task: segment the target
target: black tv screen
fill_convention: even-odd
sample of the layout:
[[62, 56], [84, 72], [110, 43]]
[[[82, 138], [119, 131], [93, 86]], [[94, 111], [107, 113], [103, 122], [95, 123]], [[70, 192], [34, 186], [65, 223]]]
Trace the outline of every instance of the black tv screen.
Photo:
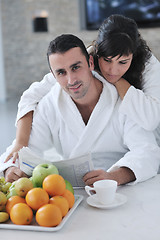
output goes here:
[[129, 0], [87, 0], [85, 1], [86, 7], [86, 28], [89, 30], [94, 30], [98, 29], [100, 25], [103, 21], [104, 19], [113, 14], [120, 14], [133, 19], [136, 21], [138, 26], [141, 27], [160, 26], [160, 0], [137, 0], [133, 1]]

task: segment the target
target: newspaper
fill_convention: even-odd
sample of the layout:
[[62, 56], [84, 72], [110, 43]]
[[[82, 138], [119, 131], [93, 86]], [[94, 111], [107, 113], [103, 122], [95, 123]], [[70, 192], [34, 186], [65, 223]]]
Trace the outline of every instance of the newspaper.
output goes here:
[[94, 169], [93, 163], [91, 158], [91, 154], [88, 154], [74, 158], [70, 159], [61, 160], [55, 161], [55, 159], [54, 158], [52, 162], [45, 159], [41, 158], [38, 156], [27, 147], [25, 147], [20, 150], [19, 155], [19, 165], [20, 169], [26, 173], [27, 175], [31, 176], [34, 168], [37, 165], [43, 163], [51, 163], [55, 165], [58, 169], [60, 175], [62, 175], [64, 179], [68, 180], [72, 185], [75, 188], [81, 188], [85, 186], [85, 185], [82, 178], [88, 172]]

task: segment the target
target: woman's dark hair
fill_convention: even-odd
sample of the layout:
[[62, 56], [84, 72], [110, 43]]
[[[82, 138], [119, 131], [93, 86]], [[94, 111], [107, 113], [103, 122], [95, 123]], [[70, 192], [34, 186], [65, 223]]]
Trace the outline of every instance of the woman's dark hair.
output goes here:
[[145, 67], [146, 62], [148, 61], [151, 56], [151, 51], [144, 40], [142, 38], [138, 30], [136, 22], [132, 19], [125, 17], [121, 15], [112, 15], [104, 20], [98, 31], [98, 35], [97, 39], [94, 44], [95, 46], [94, 61], [95, 59], [95, 69], [100, 71], [98, 64], [98, 58], [103, 57], [112, 57], [125, 55], [127, 56], [132, 53], [133, 57], [130, 67], [123, 77], [125, 79], [132, 85], [140, 90], [142, 87], [142, 73]]

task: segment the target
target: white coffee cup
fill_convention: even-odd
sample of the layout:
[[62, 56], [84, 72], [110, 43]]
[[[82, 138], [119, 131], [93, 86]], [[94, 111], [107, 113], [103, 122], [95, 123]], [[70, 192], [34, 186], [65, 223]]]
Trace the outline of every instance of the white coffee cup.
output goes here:
[[[88, 195], [93, 196], [93, 191], [97, 192], [96, 193], [97, 200], [102, 204], [106, 205], [110, 204], [114, 201], [115, 195], [117, 188], [117, 182], [113, 180], [98, 180], [100, 181], [96, 181], [93, 185], [93, 187], [85, 186], [85, 191], [86, 191]], [[92, 191], [92, 195], [91, 193]]]

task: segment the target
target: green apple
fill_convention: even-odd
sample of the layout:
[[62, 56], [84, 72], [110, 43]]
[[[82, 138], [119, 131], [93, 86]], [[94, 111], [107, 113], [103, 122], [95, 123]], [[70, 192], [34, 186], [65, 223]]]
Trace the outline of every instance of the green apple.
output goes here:
[[15, 184], [15, 188], [17, 195], [21, 197], [25, 197], [28, 191], [32, 189], [33, 187], [32, 181], [28, 178], [26, 177], [22, 177], [18, 179]]
[[10, 188], [9, 186], [9, 190], [10, 190], [15, 187], [15, 185], [17, 181], [17, 180], [13, 182], [12, 181]]
[[6, 195], [7, 199], [8, 199], [12, 196], [17, 196], [17, 194], [15, 188], [14, 187], [10, 189], [9, 189]]
[[52, 174], [59, 174], [58, 170], [55, 165], [54, 165], [50, 163], [43, 163], [38, 165], [33, 169], [32, 178], [33, 184], [37, 187], [42, 187], [42, 184], [45, 177]]
[[17, 196], [17, 194], [15, 188], [11, 188], [10, 191], [9, 189], [6, 195], [7, 199], [8, 199], [13, 196]]
[[7, 199], [6, 195], [2, 192], [0, 190], [0, 211], [2, 211], [3, 210], [5, 205], [6, 205], [7, 201]]
[[37, 187], [33, 180], [33, 177], [32, 176], [29, 178], [33, 185], [33, 188], [36, 188]]
[[17, 181], [17, 180], [13, 182], [12, 183], [8, 190], [6, 196], [8, 200], [11, 196], [13, 196], [17, 195], [15, 188], [15, 185]]
[[67, 189], [73, 193], [74, 195], [74, 190], [72, 185], [69, 181], [65, 179], [66, 186], [66, 190]]

